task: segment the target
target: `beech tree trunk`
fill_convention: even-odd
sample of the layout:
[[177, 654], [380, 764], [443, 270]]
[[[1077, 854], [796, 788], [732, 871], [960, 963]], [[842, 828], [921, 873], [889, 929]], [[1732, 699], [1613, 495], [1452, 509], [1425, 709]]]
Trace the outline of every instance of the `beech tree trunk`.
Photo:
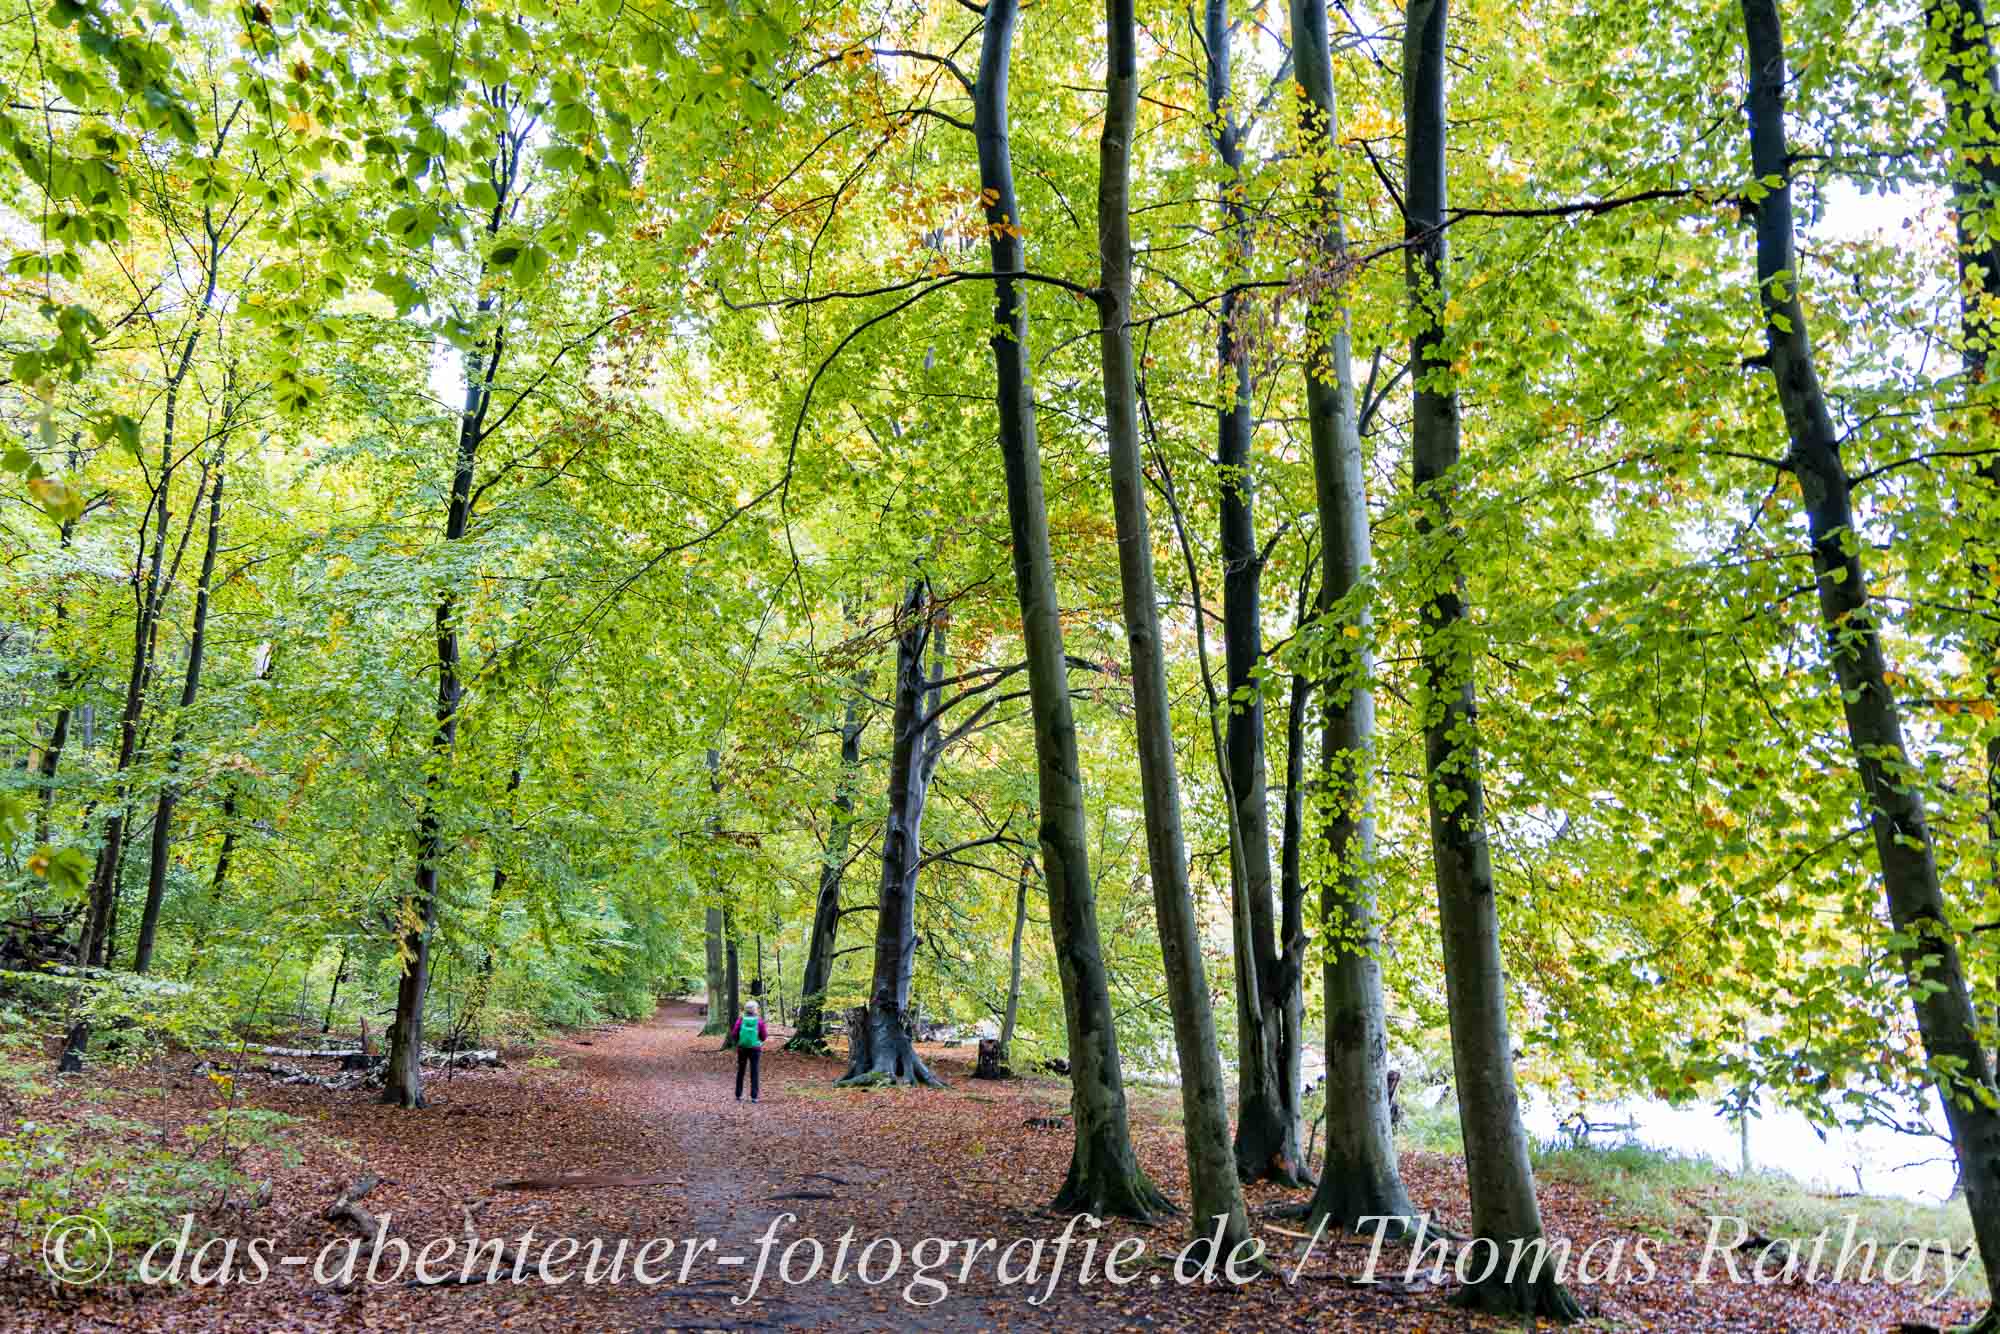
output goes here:
[[1023, 942], [1027, 911], [1029, 883], [1033, 873], [1033, 864], [1024, 858], [1017, 887], [1014, 922], [1011, 936], [1009, 984], [996, 1053], [997, 1065], [1005, 1071], [1011, 1061], [1011, 1044], [1016, 1028], [1022, 981]]
[[[1460, 465], [1460, 416], [1442, 324], [1446, 298], [1446, 0], [1411, 0], [1404, 42], [1406, 281], [1415, 329], [1411, 349], [1413, 381], [1412, 470], [1420, 538], [1434, 557], [1433, 594], [1423, 609], [1423, 679], [1427, 791], [1454, 1064], [1471, 1202], [1471, 1232], [1501, 1245], [1543, 1235], [1515, 1081], [1494, 886], [1485, 826], [1469, 618], [1452, 503]], [[1500, 1266], [1484, 1281], [1463, 1287], [1455, 1300], [1481, 1310], [1571, 1320], [1582, 1310], [1547, 1267]]]
[[[411, 893], [403, 903], [403, 929], [398, 951], [402, 960], [394, 1020], [385, 1039], [389, 1062], [382, 1101], [411, 1108], [424, 1106], [421, 1063], [425, 1000], [429, 983], [429, 951], [438, 916], [438, 879], [445, 846], [442, 803], [449, 782], [463, 690], [459, 674], [458, 592], [450, 585], [438, 590], [434, 613], [435, 661], [438, 678], [434, 719], [416, 832], [417, 854]], [[496, 328], [468, 359], [464, 405], [461, 413], [443, 538], [448, 544], [464, 540], [470, 523], [474, 477], [498, 370], [508, 347], [504, 327]], [[501, 157], [489, 165], [496, 201], [488, 215], [485, 231], [495, 237], [509, 217], [526, 129], [502, 134]], [[495, 313], [498, 297], [485, 286], [486, 266], [482, 261], [476, 314], [483, 319]]]
[[166, 873], [171, 849], [172, 823], [178, 796], [178, 772], [184, 753], [188, 713], [197, 698], [203, 666], [206, 628], [217, 554], [224, 481], [224, 462], [219, 456], [209, 497], [209, 509], [203, 558], [197, 586], [183, 686], [174, 723], [168, 763], [169, 771], [157, 797], [151, 837], [147, 887], [135, 951], [133, 971], [143, 975], [150, 970], [165, 889]]
[[1135, 368], [1131, 342], [1132, 254], [1129, 225], [1130, 155], [1138, 102], [1137, 41], [1132, 0], [1107, 0], [1107, 105], [1100, 145], [1098, 202], [1102, 379], [1123, 607], [1129, 650], [1150, 875], [1182, 1085], [1183, 1120], [1196, 1239], [1209, 1239], [1226, 1254], [1250, 1236], [1231, 1143], [1225, 1090], [1186, 860], [1146, 496], [1140, 456]]
[[[1386, 1007], [1381, 986], [1373, 859], [1375, 824], [1370, 793], [1375, 731], [1372, 628], [1367, 579], [1373, 557], [1346, 299], [1337, 283], [1308, 312], [1319, 354], [1305, 364], [1305, 387], [1321, 545], [1317, 617], [1322, 653], [1320, 782], [1328, 814], [1324, 834], [1326, 867], [1320, 902], [1326, 1020], [1326, 1152], [1311, 1207], [1311, 1220], [1355, 1231], [1364, 1217], [1410, 1218], [1416, 1213], [1400, 1177], [1392, 1130], [1388, 1084]], [[1347, 259], [1342, 204], [1332, 172], [1339, 125], [1325, 0], [1294, 0], [1290, 10], [1295, 78], [1301, 97], [1301, 138], [1307, 152], [1328, 155], [1314, 175], [1320, 265], [1333, 276]], [[1293, 683], [1292, 791], [1303, 785], [1303, 686]], [[1304, 836], [1302, 817], [1287, 843]]]
[[833, 811], [820, 877], [794, 1035], [786, 1044], [788, 1050], [822, 1053], [827, 1050], [824, 1029], [824, 999], [831, 978], [841, 912], [841, 887], [854, 821], [853, 793], [859, 770], [861, 738], [865, 725], [856, 681], [856, 694], [850, 694], [845, 704], [841, 736], [841, 767], [833, 802]]
[[733, 928], [733, 913], [725, 909], [723, 916], [724, 996], [726, 1011], [722, 1032], [724, 1050], [731, 1046], [741, 1017], [741, 981], [738, 945]]
[[1991, 1105], [1993, 1078], [1948, 918], [1924, 805], [1921, 768], [1911, 763], [1866, 579], [1839, 438], [1817, 374], [1800, 291], [1789, 175], [1792, 165], [1785, 122], [1785, 61], [1777, 0], [1742, 0], [1749, 68], [1749, 133], [1753, 173], [1785, 182], [1755, 203], [1757, 267], [1768, 367], [1773, 376], [1790, 446], [1783, 465], [1797, 478], [1811, 542], [1822, 625], [1877, 852], [1897, 949], [1931, 1068], [1947, 1072], [1939, 1088], [1990, 1293], [2000, 1302], [2000, 1112]]
[[[1255, 672], [1263, 657], [1261, 629], [1261, 558], [1255, 534], [1251, 367], [1236, 326], [1240, 295], [1231, 289], [1221, 297], [1216, 355], [1224, 397], [1216, 416], [1227, 689], [1224, 752], [1219, 758], [1231, 814], [1233, 907], [1245, 938], [1234, 955], [1238, 1009], [1239, 1089], [1234, 1147], [1237, 1172], [1243, 1181], [1269, 1179], [1292, 1185], [1308, 1184], [1299, 1134], [1300, 1053], [1285, 1019], [1289, 991], [1299, 988], [1301, 978], [1285, 974], [1276, 936], [1264, 734], [1265, 712]], [[1234, 265], [1240, 266], [1252, 247], [1250, 228], [1240, 194], [1244, 150], [1231, 95], [1231, 43], [1234, 29], [1226, 0], [1207, 0], [1205, 13], [1206, 81], [1211, 140], [1228, 175], [1222, 195], [1222, 231]]]
[[[1049, 899], [1052, 943], [1063, 993], [1075, 1139], [1066, 1179], [1053, 1204], [1059, 1210], [1145, 1219], [1172, 1207], [1140, 1168], [1131, 1143], [1118, 1047], [1088, 858], [1088, 835], [1060, 618], [1060, 604], [1049, 540], [1028, 349], [1028, 321], [1023, 282], [995, 279], [994, 353], [999, 434], [1005, 476], [1013, 564], [1027, 660], [1038, 780], [1038, 840]], [[974, 118], [992, 269], [998, 275], [1024, 272], [1024, 251], [1008, 134], [1008, 76], [1020, 0], [987, 0], [974, 98]]]
[[[1996, 153], [1994, 118], [2000, 114], [2000, 76], [1982, 0], [1929, 0], [1925, 7], [1925, 31], [1946, 108], [1947, 140], [1954, 153], [1949, 178], [1955, 219], [1961, 294], [1961, 354], [1972, 418], [1989, 442], [1996, 438], [2000, 412], [1989, 382], [1989, 365], [2000, 331], [1987, 307], [2000, 293], [2000, 153]], [[1974, 606], [1983, 603], [1994, 626], [1977, 648], [1983, 656], [1987, 699], [2000, 701], [2000, 599], [1992, 596], [1992, 574], [2000, 562], [2000, 454], [1986, 458], [1977, 470], [1988, 491], [1963, 502], [1986, 516], [1987, 543], [1973, 556]], [[2000, 728], [1985, 743], [1986, 792], [1985, 813], [1994, 887], [2000, 890]]]
[[702, 1030], [703, 1035], [716, 1035], [724, 1032], [727, 1024], [725, 990], [726, 979], [722, 938], [723, 916], [720, 907], [711, 906], [705, 909], [704, 933], [706, 962], [705, 983], [706, 1021]]
[[943, 675], [943, 653], [938, 649], [936, 670], [927, 673], [927, 657], [941, 634], [928, 581], [920, 577], [912, 582], [899, 608], [888, 801], [881, 842], [882, 863], [877, 906], [872, 979], [868, 1001], [859, 1013], [861, 1024], [849, 1033], [850, 1064], [839, 1083], [880, 1082], [942, 1086], [913, 1048], [914, 1021], [909, 1005], [916, 938], [915, 923], [916, 883], [922, 856], [922, 824], [929, 787], [939, 755], [938, 684]]

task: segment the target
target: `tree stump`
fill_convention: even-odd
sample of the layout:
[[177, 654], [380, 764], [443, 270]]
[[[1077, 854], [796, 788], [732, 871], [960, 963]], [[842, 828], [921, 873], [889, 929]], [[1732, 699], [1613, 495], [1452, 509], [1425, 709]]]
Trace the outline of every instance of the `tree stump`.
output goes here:
[[976, 1065], [971, 1077], [978, 1079], [1001, 1080], [1012, 1078], [1012, 1073], [1006, 1064], [1001, 1044], [997, 1038], [983, 1038], [979, 1040]]

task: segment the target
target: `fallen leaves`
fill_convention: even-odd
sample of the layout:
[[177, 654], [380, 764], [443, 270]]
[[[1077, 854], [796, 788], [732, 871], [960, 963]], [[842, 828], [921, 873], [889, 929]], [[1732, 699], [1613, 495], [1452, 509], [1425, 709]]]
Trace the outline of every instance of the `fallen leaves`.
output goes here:
[[[1176, 1285], [1171, 1266], [1187, 1234], [1186, 1218], [1075, 1230], [1098, 1259], [1128, 1237], [1143, 1243], [1145, 1261], [1130, 1284], [1000, 1283], [992, 1259], [939, 1269], [949, 1294], [928, 1307], [904, 1300], [908, 1271], [889, 1283], [780, 1282], [775, 1273], [790, 1245], [812, 1237], [831, 1255], [846, 1234], [857, 1257], [872, 1240], [894, 1237], [906, 1251], [923, 1238], [1055, 1244], [1069, 1220], [1045, 1212], [1068, 1166], [1067, 1085], [1050, 1078], [965, 1089], [969, 1050], [927, 1048], [925, 1058], [956, 1086], [942, 1090], [832, 1088], [844, 1064], [770, 1049], [761, 1104], [734, 1101], [730, 1057], [701, 1035], [693, 1007], [672, 1004], [651, 1022], [568, 1044], [562, 1071], [476, 1070], [432, 1081], [432, 1107], [413, 1113], [380, 1105], [367, 1093], [237, 1080], [238, 1098], [310, 1120], [290, 1137], [302, 1156], [293, 1165], [274, 1154], [256, 1166], [273, 1184], [264, 1203], [210, 1224], [216, 1234], [272, 1237], [276, 1255], [307, 1254], [375, 1225], [416, 1247], [431, 1239], [497, 1238], [510, 1261], [522, 1254], [532, 1281], [328, 1286], [280, 1265], [263, 1285], [69, 1293], [51, 1286], [18, 1255], [0, 1267], [0, 1329], [230, 1331], [363, 1327], [372, 1330], [614, 1330], [761, 1325], [835, 1329], [1021, 1328], [1518, 1330], [1519, 1326], [1457, 1311], [1423, 1265], [1411, 1278], [1407, 1248], [1384, 1247], [1375, 1284], [1358, 1283], [1372, 1240], [1324, 1236], [1299, 1266], [1309, 1234], [1267, 1217], [1300, 1194], [1264, 1184], [1245, 1189], [1275, 1275], [1246, 1287]], [[1659, 1279], [1582, 1289], [1605, 1329], [1693, 1331], [1825, 1331], [1893, 1327], [1898, 1320], [1964, 1318], [1963, 1306], [1922, 1307], [1926, 1293], [1853, 1283], [1750, 1285], [1693, 1282], [1702, 1234], [1691, 1227], [1655, 1243]], [[552, 1238], [673, 1245], [667, 1283], [533, 1283], [533, 1259]], [[162, 1068], [98, 1077], [154, 1122], [215, 1097], [184, 1055]], [[1171, 1092], [1134, 1088], [1134, 1144], [1148, 1173], [1172, 1195], [1185, 1180]], [[1632, 1236], [1633, 1224], [1566, 1182], [1546, 1182], [1541, 1197], [1547, 1231], [1581, 1250], [1595, 1240]], [[1403, 1171], [1415, 1199], [1449, 1219], [1466, 1215], [1461, 1164], [1443, 1155], [1407, 1154]], [[777, 1236], [757, 1298], [738, 1306], [767, 1232]], [[32, 1115], [80, 1115], [75, 1098]], [[138, 1091], [166, 1080], [166, 1109]]]

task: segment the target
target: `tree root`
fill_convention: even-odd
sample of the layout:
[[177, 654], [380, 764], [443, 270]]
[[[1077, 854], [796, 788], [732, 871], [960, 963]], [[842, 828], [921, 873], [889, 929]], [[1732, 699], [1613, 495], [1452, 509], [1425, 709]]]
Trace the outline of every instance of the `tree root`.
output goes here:
[[1081, 1179], [1074, 1156], [1069, 1171], [1061, 1190], [1049, 1207], [1052, 1212], [1065, 1215], [1086, 1214], [1099, 1218], [1119, 1217], [1145, 1222], [1180, 1213], [1179, 1208], [1155, 1186], [1134, 1161], [1127, 1170], [1115, 1173], [1093, 1172], [1088, 1181]]
[[1586, 1318], [1588, 1313], [1550, 1271], [1532, 1277], [1517, 1274], [1511, 1282], [1503, 1269], [1488, 1279], [1460, 1287], [1449, 1299], [1451, 1305], [1492, 1315], [1547, 1319], [1560, 1323], [1569, 1323]]

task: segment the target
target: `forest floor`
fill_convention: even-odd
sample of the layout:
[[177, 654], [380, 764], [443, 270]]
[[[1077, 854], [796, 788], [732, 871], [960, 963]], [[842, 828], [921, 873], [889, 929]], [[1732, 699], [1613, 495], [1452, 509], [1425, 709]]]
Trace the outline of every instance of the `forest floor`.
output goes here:
[[[1273, 1215], [1297, 1196], [1266, 1186], [1248, 1194], [1275, 1271], [1242, 1287], [1176, 1283], [1172, 1264], [1187, 1222], [1077, 1229], [1054, 1290], [1042, 1299], [1065, 1221], [1045, 1213], [1069, 1158], [1067, 1129], [1032, 1124], [1066, 1114], [1067, 1086], [1050, 1078], [997, 1084], [969, 1079], [972, 1049], [924, 1047], [948, 1090], [834, 1089], [842, 1063], [783, 1052], [775, 1025], [761, 1103], [733, 1098], [734, 1058], [701, 1033], [693, 1006], [665, 1005], [652, 1021], [559, 1039], [507, 1068], [431, 1076], [428, 1107], [412, 1114], [375, 1103], [373, 1094], [196, 1074], [191, 1053], [136, 1068], [0, 1088], [0, 1182], [16, 1182], [18, 1218], [0, 1235], [0, 1330], [536, 1329], [536, 1330], [1085, 1328], [1520, 1330], [1521, 1323], [1480, 1320], [1446, 1304], [1447, 1287], [1405, 1280], [1408, 1251], [1390, 1246], [1379, 1264], [1383, 1282], [1359, 1284], [1371, 1243], [1323, 1238], [1301, 1266], [1299, 1224]], [[1541, 1197], [1549, 1233], [1584, 1247], [1624, 1239], [1627, 1282], [1573, 1286], [1603, 1329], [1813, 1331], [1923, 1329], [1971, 1314], [1961, 1297], [1934, 1304], [1936, 1258], [1922, 1284], [1730, 1281], [1719, 1265], [1705, 1284], [1695, 1272], [1709, 1233], [1704, 1200], [1691, 1193], [1666, 1212], [1637, 1213], [1576, 1181], [1547, 1180]], [[200, 1201], [189, 1257], [205, 1236], [211, 1272], [228, 1238], [239, 1244], [232, 1282], [61, 1287], [31, 1250], [18, 1217], [36, 1189], [96, 1172], [107, 1195], [159, 1193], [157, 1162], [177, 1154], [229, 1156]], [[480, 1238], [518, 1241], [525, 1280], [423, 1285], [411, 1282], [317, 1281], [309, 1270], [339, 1271], [356, 1230], [325, 1219], [344, 1183], [370, 1171], [384, 1179], [362, 1202], [389, 1219], [387, 1237], [439, 1250], [431, 1273], [462, 1275], [468, 1204]], [[1134, 1135], [1146, 1169], [1173, 1196], [1185, 1185], [1171, 1090], [1134, 1090]], [[1414, 1198], [1449, 1222], [1465, 1218], [1461, 1165], [1452, 1155], [1410, 1152], [1404, 1172]], [[1035, 1282], [1018, 1281], [1032, 1244], [1021, 1240], [1008, 1269], [1018, 1278], [1003, 1284], [997, 1272], [1001, 1249], [1018, 1239], [1046, 1239]], [[1103, 1278], [1103, 1258], [1119, 1238], [1136, 1238], [1145, 1250], [1137, 1262], [1128, 1248], [1119, 1272], [1133, 1277], [1121, 1286]], [[912, 1282], [923, 1238], [957, 1243], [947, 1262]], [[627, 1243], [621, 1281], [585, 1281], [587, 1254], [597, 1242], [600, 1275]], [[843, 1232], [851, 1229], [846, 1282], [827, 1280]], [[623, 1178], [622, 1183], [518, 1188], [551, 1177]], [[249, 1283], [251, 1239], [266, 1240], [262, 1283]], [[1658, 1271], [1651, 1283], [1631, 1258], [1642, 1237]], [[960, 1275], [967, 1240], [998, 1242]], [[144, 1239], [121, 1243], [118, 1273], [128, 1272]], [[803, 1277], [813, 1238], [825, 1248], [816, 1277]], [[1096, 1241], [1087, 1285], [1076, 1281], [1086, 1241]], [[642, 1284], [632, 1273], [645, 1242], [656, 1243]], [[754, 1300], [747, 1296], [760, 1254], [769, 1257]], [[248, 1130], [203, 1133], [226, 1116]], [[537, 1282], [540, 1263], [568, 1282]], [[399, 1256], [384, 1244], [381, 1277]]]

